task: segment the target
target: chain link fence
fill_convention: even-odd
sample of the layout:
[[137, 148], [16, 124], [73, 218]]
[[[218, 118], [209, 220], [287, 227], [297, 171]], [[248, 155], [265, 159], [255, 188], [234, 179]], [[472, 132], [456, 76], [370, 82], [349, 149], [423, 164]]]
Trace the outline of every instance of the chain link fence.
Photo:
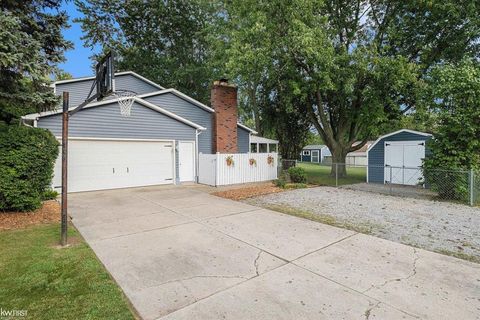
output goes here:
[[283, 170], [287, 170], [291, 167], [295, 167], [297, 164], [297, 160], [284, 159], [280, 159], [279, 164], [279, 169], [283, 171]]
[[472, 170], [463, 170], [427, 169], [419, 167], [374, 166], [334, 163], [330, 165], [307, 163], [297, 163], [307, 171], [310, 183], [342, 187], [364, 191], [400, 196], [450, 201], [475, 206], [480, 205], [480, 172]]

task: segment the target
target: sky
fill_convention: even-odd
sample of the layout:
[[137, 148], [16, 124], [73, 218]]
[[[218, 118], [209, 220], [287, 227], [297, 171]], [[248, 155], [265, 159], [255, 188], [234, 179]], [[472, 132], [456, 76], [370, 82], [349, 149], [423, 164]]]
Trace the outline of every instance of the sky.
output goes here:
[[59, 65], [60, 68], [69, 73], [74, 77], [90, 76], [94, 73], [91, 68], [92, 64], [89, 57], [100, 50], [97, 47], [95, 52], [90, 49], [83, 46], [83, 41], [80, 39], [82, 36], [81, 24], [71, 21], [75, 18], [83, 16], [77, 9], [72, 0], [62, 4], [61, 10], [66, 11], [69, 17], [71, 27], [63, 31], [63, 34], [65, 38], [73, 43], [74, 47], [73, 49], [69, 50], [65, 53], [66, 61]]

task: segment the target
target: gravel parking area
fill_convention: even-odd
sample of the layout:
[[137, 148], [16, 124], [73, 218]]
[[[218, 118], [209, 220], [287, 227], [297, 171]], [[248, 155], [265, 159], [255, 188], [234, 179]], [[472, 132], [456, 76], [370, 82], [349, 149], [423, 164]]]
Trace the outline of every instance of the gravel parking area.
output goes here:
[[405, 198], [342, 188], [324, 187], [302, 189], [267, 195], [249, 199], [244, 201], [252, 204], [265, 207], [280, 206], [306, 212], [331, 219], [337, 225], [349, 225], [357, 229], [367, 230], [370, 234], [393, 241], [415, 246], [429, 250], [452, 255], [480, 263], [480, 209], [458, 204], [421, 199]]

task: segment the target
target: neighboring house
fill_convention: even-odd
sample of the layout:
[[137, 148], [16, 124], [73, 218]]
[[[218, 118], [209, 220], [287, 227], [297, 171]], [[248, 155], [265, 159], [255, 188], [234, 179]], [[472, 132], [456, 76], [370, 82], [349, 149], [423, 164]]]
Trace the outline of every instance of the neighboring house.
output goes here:
[[367, 172], [367, 182], [372, 183], [386, 183], [410, 185], [417, 185], [423, 179], [421, 168], [423, 160], [429, 152], [426, 146], [426, 142], [433, 137], [431, 134], [406, 129], [402, 129], [382, 136], [375, 141], [367, 150], [368, 167]]
[[304, 162], [323, 163], [326, 156], [330, 156], [332, 154], [331, 153], [327, 146], [323, 145], [306, 145], [302, 150], [300, 154], [300, 158], [302, 162]]
[[[69, 122], [69, 191], [83, 191], [197, 181], [198, 153], [248, 153], [250, 146], [250, 137], [255, 131], [237, 122], [237, 88], [224, 80], [214, 82], [211, 93], [211, 107], [204, 104], [174, 89], [167, 89], [133, 72], [123, 72], [115, 74], [115, 86], [117, 90], [122, 89], [131, 90], [137, 93], [130, 117], [126, 118], [120, 115], [118, 102], [111, 97], [103, 101], [92, 103], [71, 117]], [[70, 107], [74, 107], [86, 99], [93, 81], [93, 77], [57, 81], [52, 88], [58, 96], [68, 90], [70, 97]], [[62, 127], [62, 117], [61, 110], [26, 115], [22, 118], [25, 124], [48, 129], [60, 140]], [[52, 187], [57, 188], [61, 185], [61, 161], [57, 159]]]
[[278, 152], [278, 145], [279, 141], [262, 137], [255, 135], [251, 135], [250, 138], [250, 152], [253, 153], [261, 153]]

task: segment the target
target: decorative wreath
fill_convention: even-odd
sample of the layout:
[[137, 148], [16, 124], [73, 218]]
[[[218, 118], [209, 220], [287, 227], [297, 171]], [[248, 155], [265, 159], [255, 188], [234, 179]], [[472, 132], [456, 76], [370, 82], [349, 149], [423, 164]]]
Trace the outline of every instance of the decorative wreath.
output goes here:
[[274, 165], [274, 157], [270, 155], [267, 157], [267, 163], [272, 166]]
[[257, 162], [254, 158], [250, 158], [249, 161], [250, 166], [257, 166]]
[[233, 156], [229, 155], [231, 156], [227, 156], [226, 161], [227, 166], [234, 166], [234, 161]]

